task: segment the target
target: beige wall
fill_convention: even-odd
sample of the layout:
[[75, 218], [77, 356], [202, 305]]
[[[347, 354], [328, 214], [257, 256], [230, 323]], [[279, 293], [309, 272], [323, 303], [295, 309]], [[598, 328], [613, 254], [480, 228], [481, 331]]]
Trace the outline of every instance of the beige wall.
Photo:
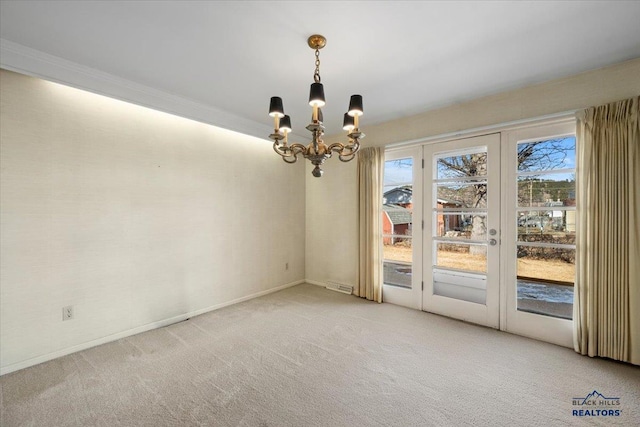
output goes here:
[[[362, 127], [366, 135], [363, 146], [381, 146], [491, 125], [532, 118], [584, 108], [634, 96], [640, 94], [640, 58], [606, 68], [598, 69], [524, 88], [493, 95], [373, 126], [366, 126], [366, 115], [361, 119]], [[327, 138], [331, 143], [335, 138]]]
[[[4, 70], [0, 74], [0, 206], [0, 371], [7, 372], [91, 345], [159, 325], [304, 279], [319, 283], [330, 281], [355, 284], [357, 252], [356, 162], [327, 161], [323, 179], [312, 178], [310, 165], [287, 165], [274, 155], [269, 142]], [[640, 94], [640, 58], [619, 65], [447, 107], [376, 126], [363, 125], [367, 136], [363, 146], [379, 146], [596, 105]], [[62, 306], [74, 305], [75, 319], [61, 322]]]
[[358, 231], [356, 227], [356, 201], [357, 177], [356, 160], [346, 163], [340, 162], [336, 157], [327, 161], [323, 167], [324, 173], [323, 178], [316, 178], [311, 175], [313, 167], [309, 162], [306, 169], [306, 237], [308, 241], [306, 253], [306, 279], [312, 283], [324, 285], [328, 281], [354, 285], [357, 268], [356, 259], [358, 248]]
[[[520, 89], [494, 95], [374, 126], [368, 126], [366, 122], [366, 110], [361, 122], [363, 130], [367, 134], [362, 146], [381, 146], [504, 123], [555, 114], [610, 102], [640, 94], [640, 59], [634, 59], [620, 64]], [[307, 280], [321, 283], [331, 280], [337, 275], [344, 283], [355, 284], [356, 274], [357, 246], [350, 240], [357, 227], [356, 161], [344, 164], [332, 158], [328, 162], [322, 184], [307, 174], [306, 255]], [[329, 219], [340, 219], [339, 225], [334, 225]], [[329, 143], [345, 138], [326, 138]], [[318, 228], [318, 224], [323, 224], [323, 229]]]
[[[269, 142], [49, 82], [3, 70], [0, 75], [1, 170], [0, 193], [0, 367], [4, 373], [94, 344], [149, 328], [304, 279], [305, 225], [304, 167], [287, 165], [274, 155]], [[62, 322], [62, 306], [74, 306], [75, 319]]]

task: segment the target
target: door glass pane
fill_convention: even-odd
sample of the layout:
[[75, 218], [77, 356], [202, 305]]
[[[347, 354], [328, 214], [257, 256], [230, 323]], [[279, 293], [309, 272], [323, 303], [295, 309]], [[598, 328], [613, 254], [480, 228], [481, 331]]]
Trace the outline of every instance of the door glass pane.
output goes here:
[[412, 248], [413, 216], [413, 158], [402, 158], [404, 159], [389, 160], [385, 162], [382, 207], [383, 241], [383, 276], [384, 284], [408, 288], [412, 288], [412, 259], [413, 255]]
[[435, 231], [437, 237], [445, 237], [448, 239], [461, 239], [465, 240], [472, 239], [479, 240], [486, 239], [486, 213], [454, 213], [434, 211]]
[[386, 261], [383, 262], [384, 284], [389, 285], [396, 286], [404, 288], [411, 289], [412, 285], [412, 267], [410, 263], [401, 263]]
[[531, 280], [546, 281], [573, 286], [575, 275], [575, 249], [570, 249], [554, 247], [542, 247], [519, 245], [517, 247], [517, 274], [518, 278]]
[[438, 208], [452, 209], [463, 208], [477, 208], [486, 209], [486, 198], [487, 188], [486, 181], [482, 181], [478, 183], [449, 183], [437, 185], [437, 202]]
[[403, 158], [405, 159], [389, 160], [385, 162], [384, 173], [384, 190], [385, 194], [389, 191], [395, 188], [405, 186], [411, 187], [413, 183], [413, 158]]
[[557, 205], [575, 206], [575, 172], [573, 173], [547, 173], [534, 176], [522, 176], [518, 177], [518, 206], [525, 207], [549, 207]]
[[575, 268], [576, 214], [575, 209], [575, 151], [576, 141], [574, 135], [537, 141], [518, 143], [517, 206], [525, 208], [516, 209], [515, 225], [517, 232], [516, 259], [517, 310], [567, 319], [572, 319]]
[[435, 251], [436, 255], [435, 266], [439, 267], [471, 272], [486, 273], [487, 269], [487, 246], [478, 244], [466, 244], [437, 242], [435, 245]]
[[518, 279], [517, 286], [518, 310], [543, 315], [567, 319], [572, 319], [574, 285], [569, 286], [557, 284], [547, 283]]
[[487, 158], [486, 151], [474, 152], [476, 153], [454, 155], [447, 157], [441, 157], [437, 158], [436, 166], [437, 172], [436, 179], [455, 178], [463, 177], [482, 176], [486, 175], [487, 163]]
[[520, 211], [517, 218], [518, 236], [518, 241], [531, 242], [538, 242], [564, 244], [575, 244], [576, 218], [575, 210], [538, 210], [536, 211]]
[[571, 136], [549, 139], [531, 142], [523, 142], [518, 144], [518, 163], [517, 168], [518, 172], [524, 172], [543, 171], [556, 169], [575, 168], [575, 156], [576, 138], [572, 134]]

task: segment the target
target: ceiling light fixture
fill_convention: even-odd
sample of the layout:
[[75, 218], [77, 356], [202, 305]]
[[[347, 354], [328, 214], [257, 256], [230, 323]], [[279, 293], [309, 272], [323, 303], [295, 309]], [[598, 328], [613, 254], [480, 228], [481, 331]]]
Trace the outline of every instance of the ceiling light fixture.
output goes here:
[[307, 146], [297, 143], [288, 144], [288, 135], [292, 130], [290, 117], [284, 114], [283, 103], [281, 97], [271, 97], [269, 115], [274, 118], [275, 129], [269, 138], [274, 140], [273, 149], [288, 163], [296, 163], [299, 154], [310, 160], [315, 167], [312, 172], [313, 177], [321, 177], [323, 172], [320, 166], [336, 152], [342, 162], [347, 162], [353, 159], [360, 146], [360, 140], [366, 136], [358, 129], [359, 118], [363, 113], [363, 103], [361, 95], [351, 95], [348, 112], [344, 114], [343, 129], [347, 131], [348, 142], [345, 144], [337, 142], [327, 146], [322, 139], [324, 132], [323, 117], [321, 108], [325, 105], [324, 89], [321, 81], [319, 52], [326, 44], [326, 39], [321, 35], [313, 35], [308, 38], [308, 46], [315, 50], [315, 70], [310, 90], [309, 103], [313, 110], [311, 123], [305, 128], [312, 133], [312, 142]]

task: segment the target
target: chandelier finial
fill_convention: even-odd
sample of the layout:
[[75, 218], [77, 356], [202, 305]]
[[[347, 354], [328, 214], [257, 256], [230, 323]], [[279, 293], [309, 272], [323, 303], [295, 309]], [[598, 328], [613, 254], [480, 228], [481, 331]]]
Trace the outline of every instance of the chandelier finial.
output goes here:
[[326, 46], [326, 38], [323, 36], [318, 34], [314, 34], [308, 38], [308, 43], [309, 47], [316, 50], [321, 49]]

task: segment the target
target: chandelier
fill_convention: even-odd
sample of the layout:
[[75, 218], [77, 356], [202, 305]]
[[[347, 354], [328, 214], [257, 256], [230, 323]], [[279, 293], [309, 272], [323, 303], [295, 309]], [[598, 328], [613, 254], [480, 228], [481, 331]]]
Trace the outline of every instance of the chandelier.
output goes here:
[[274, 118], [275, 128], [269, 138], [274, 140], [273, 149], [288, 163], [295, 163], [300, 155], [309, 160], [315, 167], [312, 172], [313, 177], [321, 177], [323, 172], [320, 166], [336, 152], [340, 160], [346, 163], [354, 158], [360, 146], [360, 140], [366, 136], [358, 129], [359, 118], [363, 113], [363, 103], [361, 95], [351, 95], [348, 112], [344, 114], [343, 129], [347, 131], [348, 142], [344, 143], [337, 142], [329, 145], [325, 144], [322, 139], [324, 132], [323, 117], [321, 107], [325, 106], [324, 88], [321, 82], [319, 52], [326, 44], [326, 39], [321, 35], [313, 35], [308, 38], [309, 47], [315, 50], [315, 71], [310, 89], [309, 104], [312, 108], [312, 121], [306, 128], [312, 135], [312, 142], [306, 146], [299, 143], [288, 143], [288, 135], [292, 130], [290, 115], [285, 115], [281, 97], [271, 97], [269, 115]]

